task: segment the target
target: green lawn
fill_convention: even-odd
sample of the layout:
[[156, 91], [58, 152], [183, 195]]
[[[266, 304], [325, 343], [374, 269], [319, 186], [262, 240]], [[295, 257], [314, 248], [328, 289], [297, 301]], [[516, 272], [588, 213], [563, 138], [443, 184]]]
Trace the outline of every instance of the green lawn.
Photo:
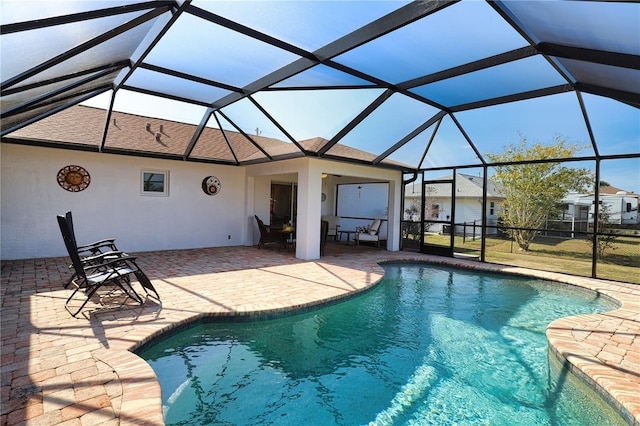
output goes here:
[[[530, 246], [529, 251], [525, 252], [520, 251], [517, 245], [509, 240], [497, 238], [487, 238], [486, 247], [486, 261], [491, 262], [584, 276], [591, 276], [591, 267], [592, 253], [590, 244], [583, 239], [567, 239], [538, 236]], [[597, 275], [601, 278], [640, 284], [640, 238], [626, 237], [616, 237], [615, 244], [615, 250], [608, 250], [603, 258], [598, 262]], [[472, 240], [468, 236], [463, 244], [463, 237], [455, 236], [455, 252], [479, 255], [481, 246], [480, 239]], [[430, 244], [449, 246], [449, 235], [427, 234], [424, 241]]]

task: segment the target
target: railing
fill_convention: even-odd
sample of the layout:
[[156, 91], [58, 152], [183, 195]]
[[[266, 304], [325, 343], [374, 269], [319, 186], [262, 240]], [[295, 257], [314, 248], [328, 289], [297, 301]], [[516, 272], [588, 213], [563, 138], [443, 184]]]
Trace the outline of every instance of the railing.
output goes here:
[[[592, 229], [577, 231], [542, 228], [518, 228], [499, 225], [486, 226], [486, 238], [483, 245], [482, 236], [482, 224], [480, 220], [456, 223], [456, 234], [454, 238], [454, 252], [459, 253], [468, 253], [481, 256], [482, 260], [489, 262], [601, 278], [640, 284], [640, 276], [637, 272], [640, 265], [640, 227], [617, 225], [612, 229], [602, 229], [595, 235]], [[451, 236], [430, 232], [420, 235], [420, 221], [401, 221], [402, 250], [420, 250], [420, 240], [433, 244], [449, 245]], [[527, 250], [520, 249], [512, 231], [532, 231], [537, 233]]]
[[479, 237], [481, 238], [482, 222], [481, 220], [474, 220], [469, 226], [468, 222], [463, 222], [461, 226], [462, 226], [463, 230], [463, 245], [466, 241], [467, 233], [467, 226], [471, 227], [472, 231], [471, 236], [472, 236], [472, 240], [475, 241], [477, 233], [476, 234], [476, 230], [477, 228], [480, 233]]

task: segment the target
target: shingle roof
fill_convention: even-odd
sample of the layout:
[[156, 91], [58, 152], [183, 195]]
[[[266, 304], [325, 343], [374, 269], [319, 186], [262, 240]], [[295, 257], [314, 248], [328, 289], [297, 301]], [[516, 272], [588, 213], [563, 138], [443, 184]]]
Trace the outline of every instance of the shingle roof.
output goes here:
[[[483, 194], [483, 178], [481, 177], [460, 173], [456, 173], [456, 197], [461, 198], [482, 198]], [[431, 185], [429, 195], [433, 197], [450, 197], [450, 186], [446, 185]], [[406, 197], [411, 198], [421, 197], [421, 193], [422, 183], [415, 185], [411, 184], [407, 186]], [[487, 198], [504, 198], [500, 193], [495, 183], [488, 178]], [[451, 180], [454, 176], [451, 174], [440, 177], [434, 180]]]
[[600, 194], [615, 195], [619, 194], [620, 193], [624, 193], [632, 195], [634, 195], [634, 191], [628, 191], [612, 186], [608, 185], [610, 186], [601, 186], [599, 192], [600, 190]]
[[[113, 111], [109, 122], [106, 141], [101, 150], [108, 152], [136, 152], [153, 153], [180, 156], [185, 153], [197, 129], [197, 125]], [[194, 159], [213, 160], [218, 162], [245, 163], [267, 159], [265, 153], [272, 157], [291, 156], [303, 156], [302, 151], [293, 143], [257, 135], [247, 135], [234, 131], [205, 127], [190, 155]], [[101, 138], [107, 115], [107, 111], [97, 108], [79, 105], [67, 109], [14, 132], [12, 137], [33, 141], [50, 142], [71, 146], [86, 147], [98, 150], [102, 143]], [[366, 162], [373, 161], [377, 155], [338, 144], [330, 149], [334, 155], [356, 159]], [[310, 152], [318, 152], [328, 141], [322, 138], [314, 138], [299, 142], [302, 148]], [[387, 164], [409, 168], [410, 166], [386, 159]]]

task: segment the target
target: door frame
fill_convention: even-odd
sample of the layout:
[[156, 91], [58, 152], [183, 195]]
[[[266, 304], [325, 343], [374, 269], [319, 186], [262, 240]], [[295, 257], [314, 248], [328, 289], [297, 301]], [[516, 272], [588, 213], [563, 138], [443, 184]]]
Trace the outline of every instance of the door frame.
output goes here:
[[[454, 256], [455, 216], [456, 173], [454, 172], [451, 179], [447, 179], [427, 180], [422, 182], [421, 207], [421, 217], [420, 230], [421, 228], [420, 249], [421, 253], [452, 257]], [[435, 184], [449, 184], [451, 189], [451, 212], [449, 220], [435, 220], [426, 218], [426, 195], [428, 185]], [[450, 230], [449, 246], [441, 245], [426, 244], [424, 236], [427, 228], [424, 224], [426, 223], [448, 225]]]

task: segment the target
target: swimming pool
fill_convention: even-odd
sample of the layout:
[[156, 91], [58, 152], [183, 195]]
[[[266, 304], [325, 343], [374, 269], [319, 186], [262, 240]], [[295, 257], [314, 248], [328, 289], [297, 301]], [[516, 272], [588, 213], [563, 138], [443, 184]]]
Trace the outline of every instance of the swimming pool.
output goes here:
[[611, 310], [613, 306], [588, 293], [555, 283], [437, 266], [396, 264], [385, 266], [385, 279], [372, 290], [356, 298], [310, 312], [276, 319], [235, 323], [200, 323], [138, 350], [154, 369], [162, 385], [166, 424], [354, 425], [429, 424], [589, 425], [626, 424], [604, 402], [574, 385], [567, 374], [554, 368], [549, 361], [545, 333], [547, 324], [558, 317]]

